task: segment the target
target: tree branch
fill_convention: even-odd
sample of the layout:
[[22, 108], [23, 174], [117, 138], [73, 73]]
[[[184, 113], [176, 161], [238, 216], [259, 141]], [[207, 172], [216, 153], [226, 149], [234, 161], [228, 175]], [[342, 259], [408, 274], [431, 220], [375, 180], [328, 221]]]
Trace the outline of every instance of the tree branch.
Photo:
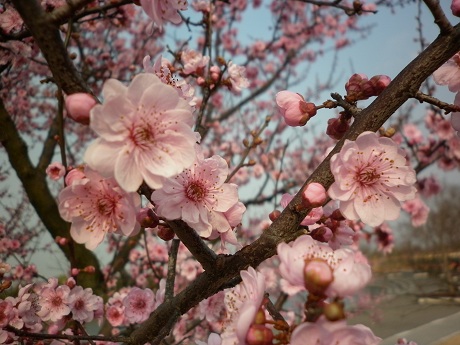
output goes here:
[[12, 0], [16, 9], [23, 19], [30, 31], [48, 64], [53, 76], [53, 80], [66, 94], [70, 94], [80, 92], [92, 93], [81, 77], [68, 55], [67, 51], [61, 38], [57, 23], [53, 23], [50, 16], [47, 14], [36, 0], [30, 0], [26, 1], [20, 0]]
[[[245, 269], [249, 266], [256, 267], [262, 262], [275, 254], [277, 245], [282, 242], [288, 242], [293, 240], [299, 235], [298, 226], [309, 210], [295, 212], [295, 205], [301, 204], [301, 196], [299, 192], [277, 219], [262, 234], [260, 238], [231, 256], [217, 256], [216, 269], [202, 273], [194, 282], [167, 303], [163, 304], [136, 330], [130, 336], [132, 344], [142, 344], [170, 331], [172, 320], [169, 316], [178, 311], [182, 314], [188, 311], [202, 300], [211, 296], [221, 290], [226, 283], [239, 275], [240, 271]], [[460, 23], [449, 35], [441, 35], [431, 44], [400, 73], [379, 97], [358, 115], [345, 137], [339, 141], [332, 151], [307, 180], [305, 184], [312, 182], [320, 182], [327, 190], [334, 181], [333, 175], [330, 170], [330, 159], [334, 154], [339, 152], [346, 139], [355, 140], [359, 134], [366, 130], [377, 131], [385, 122], [403, 103], [416, 94], [424, 80], [460, 49]], [[159, 344], [156, 340], [151, 344]]]
[[[45, 171], [34, 168], [28, 154], [27, 146], [19, 134], [13, 121], [5, 108], [2, 100], [0, 98], [0, 123], [2, 123], [2, 130], [0, 133], [0, 140], [8, 155], [9, 160], [18, 177], [23, 185], [30, 202], [33, 206], [39, 217], [54, 239], [57, 236], [68, 238], [70, 230], [70, 224], [61, 219], [56, 203], [49, 189], [47, 184]], [[71, 243], [73, 246], [59, 246], [70, 262], [72, 267], [81, 268], [88, 266], [95, 266], [96, 272], [92, 274], [81, 272], [78, 277], [82, 280], [80, 283], [86, 287], [90, 287], [97, 293], [101, 292], [103, 288], [100, 283], [103, 279], [98, 260], [96, 256], [82, 245]]]

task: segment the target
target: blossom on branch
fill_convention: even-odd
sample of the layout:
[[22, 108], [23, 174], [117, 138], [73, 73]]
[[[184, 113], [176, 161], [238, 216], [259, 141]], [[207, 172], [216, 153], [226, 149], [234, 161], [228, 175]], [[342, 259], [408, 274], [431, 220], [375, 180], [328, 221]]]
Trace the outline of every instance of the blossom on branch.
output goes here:
[[254, 321], [255, 317], [261, 306], [264, 298], [265, 288], [265, 279], [264, 275], [253, 268], [249, 266], [248, 270], [240, 271], [242, 282], [234, 288], [226, 292], [225, 299], [225, 303], [227, 311], [227, 320], [224, 326], [224, 331], [221, 336], [222, 338], [222, 345], [239, 344], [246, 344], [246, 337], [251, 325]]
[[277, 248], [280, 261], [279, 269], [282, 277], [281, 286], [284, 292], [290, 295], [293, 295], [301, 291], [307, 290], [319, 295], [321, 286], [315, 286], [312, 291], [313, 282], [308, 279], [310, 275], [306, 270], [311, 262], [315, 260], [321, 260], [331, 269], [333, 277], [332, 281], [328, 284], [322, 287], [321, 293], [328, 297], [344, 297], [352, 295], [363, 288], [371, 280], [371, 270], [369, 265], [361, 254], [348, 248], [339, 249], [334, 251], [331, 247], [326, 244], [316, 241], [308, 235], [302, 235], [293, 242], [288, 244], [284, 243], [280, 243]]
[[161, 82], [155, 74], [138, 74], [127, 88], [116, 79], [106, 81], [103, 88], [104, 104], [96, 106], [92, 109], [90, 127], [100, 136], [90, 145], [85, 154], [84, 159], [90, 167], [107, 177], [114, 176], [119, 185], [128, 192], [133, 192], [137, 190], [144, 180], [151, 188], [157, 189], [162, 187], [164, 177], [171, 177], [181, 172], [193, 163], [195, 155], [196, 134], [192, 131], [193, 119], [191, 108], [187, 102], [179, 96], [174, 88]]
[[[232, 226], [224, 213], [228, 211], [238, 203], [238, 198], [237, 185], [224, 182], [228, 175], [228, 166], [226, 161], [220, 156], [214, 156], [207, 159], [199, 157], [191, 167], [175, 177], [165, 180], [163, 188], [152, 193], [151, 199], [156, 205], [156, 210], [159, 216], [169, 219], [182, 219], [202, 237], [209, 237], [214, 229], [221, 233], [231, 230]], [[237, 222], [232, 218], [232, 224]], [[237, 213], [242, 216], [242, 211]]]
[[354, 142], [346, 140], [340, 152], [331, 158], [331, 168], [335, 181], [328, 190], [329, 196], [334, 200], [340, 201], [340, 210], [345, 217], [350, 220], [360, 220], [366, 224], [372, 226], [378, 226], [386, 220], [395, 220], [399, 215], [402, 201], [414, 199], [416, 191], [414, 184], [416, 182], [415, 171], [407, 164], [404, 152], [400, 150], [398, 145], [389, 138], [379, 137], [374, 132], [363, 132]]
[[72, 223], [70, 233], [73, 239], [78, 243], [85, 244], [86, 248], [91, 249], [95, 249], [102, 241], [106, 233], [118, 233], [127, 236], [134, 235], [139, 231], [140, 227], [136, 220], [136, 215], [140, 207], [140, 196], [136, 193], [126, 193], [117, 183], [113, 178], [105, 179], [95, 172], [87, 168], [85, 171], [85, 177], [73, 180], [73, 183], [62, 190], [59, 194], [59, 210], [60, 214], [63, 219]]
[[450, 59], [439, 68], [433, 73], [433, 77], [436, 84], [441, 85], [447, 85], [451, 92], [456, 92], [460, 91], [460, 52], [458, 52]]

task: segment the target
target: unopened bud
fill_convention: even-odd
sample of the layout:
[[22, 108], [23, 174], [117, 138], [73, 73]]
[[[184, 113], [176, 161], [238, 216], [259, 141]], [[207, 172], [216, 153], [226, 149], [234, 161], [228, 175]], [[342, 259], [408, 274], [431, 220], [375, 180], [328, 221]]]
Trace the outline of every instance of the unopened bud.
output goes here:
[[269, 215], [269, 219], [272, 221], [274, 221], [280, 216], [281, 212], [279, 210], [276, 210], [272, 211]]
[[269, 329], [264, 325], [256, 324], [252, 324], [254, 325], [251, 325], [246, 336], [246, 344], [249, 345], [272, 345], [273, 343], [273, 334], [271, 330]]
[[341, 320], [346, 318], [344, 310], [344, 307], [343, 303], [339, 302], [331, 302], [333, 303], [326, 304], [324, 307], [324, 314], [326, 318], [330, 321], [336, 321]]
[[140, 209], [136, 216], [136, 218], [141, 227], [146, 228], [153, 228], [159, 225], [159, 219], [157, 215], [151, 208], [147, 207]]
[[68, 95], [65, 99], [65, 103], [68, 115], [72, 119], [77, 122], [86, 125], [88, 125], [90, 121], [90, 111], [97, 103], [93, 96], [89, 94], [85, 93], [76, 93]]
[[304, 281], [306, 289], [310, 292], [314, 294], [319, 296], [324, 295], [325, 291], [334, 279], [333, 272], [329, 264], [325, 261], [316, 257], [315, 259], [305, 261], [304, 274]]
[[175, 236], [175, 234], [173, 230], [168, 227], [160, 226], [158, 226], [158, 229], [157, 234], [162, 240], [167, 241], [172, 240]]
[[324, 243], [328, 242], [332, 239], [333, 235], [333, 233], [331, 229], [325, 226], [320, 227], [312, 230], [310, 234], [311, 237], [316, 240]]
[[316, 182], [312, 182], [307, 185], [303, 190], [302, 195], [302, 202], [305, 208], [313, 208], [318, 207], [323, 205], [327, 199], [326, 190], [322, 184]]

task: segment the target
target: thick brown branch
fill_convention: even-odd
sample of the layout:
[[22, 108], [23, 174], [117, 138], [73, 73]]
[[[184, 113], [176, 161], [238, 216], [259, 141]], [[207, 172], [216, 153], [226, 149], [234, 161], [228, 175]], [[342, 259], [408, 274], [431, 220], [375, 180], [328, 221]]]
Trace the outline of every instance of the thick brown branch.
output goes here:
[[[293, 206], [300, 203], [302, 197], [298, 193], [289, 205], [269, 228], [263, 232], [260, 238], [250, 245], [245, 247], [232, 256], [219, 256], [217, 261], [215, 270], [204, 272], [190, 285], [168, 303], [162, 305], [135, 331], [131, 335], [131, 344], [142, 344], [157, 337], [160, 333], [165, 334], [171, 324], [169, 315], [177, 311], [185, 313], [204, 299], [209, 297], [218, 292], [229, 281], [238, 276], [240, 271], [250, 266], [256, 267], [262, 262], [276, 253], [276, 246], [283, 241], [288, 242], [294, 239], [299, 235], [298, 226], [308, 210], [298, 213]], [[448, 35], [440, 36], [403, 70], [379, 97], [367, 108], [358, 115], [346, 136], [336, 146], [305, 183], [315, 181], [321, 183], [327, 188], [333, 183], [334, 179], [329, 166], [331, 156], [339, 151], [346, 139], [355, 140], [359, 134], [366, 130], [377, 131], [385, 122], [403, 103], [416, 94], [423, 81], [460, 49], [460, 24]], [[155, 340], [152, 344], [159, 343]]]
[[70, 94], [78, 92], [86, 92], [91, 93], [90, 89], [86, 85], [70, 59], [59, 32], [58, 25], [54, 24], [49, 16], [36, 0], [22, 1], [24, 0], [13, 0], [14, 5], [32, 34], [43, 55], [46, 60], [53, 75], [53, 80], [66, 94]]
[[[55, 200], [48, 188], [45, 171], [34, 168], [28, 154], [28, 150], [26, 145], [19, 134], [13, 121], [6, 110], [3, 103], [0, 98], [0, 122], [2, 125], [2, 129], [0, 133], [0, 140], [8, 155], [9, 160], [18, 177], [23, 185], [30, 202], [33, 206], [43, 223], [53, 237], [59, 236], [69, 238], [70, 224], [61, 219]], [[60, 247], [73, 267], [79, 268], [83, 268], [87, 266], [94, 266], [97, 271], [93, 274], [82, 273], [78, 276], [83, 280], [80, 283], [86, 287], [92, 287], [96, 292], [100, 292], [103, 288], [100, 283], [102, 280], [102, 274], [100, 270], [98, 260], [94, 254], [81, 245], [74, 244], [73, 247], [65, 246]]]
[[424, 0], [424, 2], [431, 12], [434, 18], [434, 22], [439, 26], [441, 34], [446, 34], [450, 33], [453, 29], [453, 27], [445, 15], [445, 14], [440, 5], [439, 0]]
[[178, 237], [184, 244], [192, 254], [197, 261], [199, 261], [202, 266], [204, 270], [214, 270], [215, 268], [217, 255], [208, 246], [195, 231], [190, 227], [183, 221], [179, 220], [169, 221], [168, 224], [174, 232]]

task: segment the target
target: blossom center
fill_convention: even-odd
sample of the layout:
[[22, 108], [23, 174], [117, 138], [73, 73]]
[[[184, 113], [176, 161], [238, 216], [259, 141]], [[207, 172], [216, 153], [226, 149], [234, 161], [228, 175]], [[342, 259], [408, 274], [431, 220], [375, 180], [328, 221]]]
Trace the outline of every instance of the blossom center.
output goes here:
[[144, 300], [143, 299], [139, 299], [134, 301], [131, 306], [135, 309], [142, 310], [146, 308], [146, 304]]
[[149, 123], [142, 123], [142, 124], [135, 126], [131, 129], [129, 137], [135, 146], [143, 149], [147, 149], [151, 147], [155, 142], [155, 137], [154, 132], [152, 128]]
[[51, 303], [52, 305], [57, 307], [61, 305], [62, 304], [62, 300], [61, 297], [57, 296], [54, 296], [51, 301]]
[[116, 202], [113, 200], [112, 200], [105, 198], [101, 198], [103, 199], [98, 199], [96, 203], [99, 214], [104, 216], [111, 215], [113, 212], [115, 208]]
[[84, 301], [80, 299], [76, 301], [74, 305], [74, 309], [79, 310], [83, 310], [85, 305]]
[[196, 181], [194, 181], [189, 184], [186, 189], [185, 192], [187, 198], [195, 202], [199, 202], [203, 200], [205, 198], [206, 194], [206, 188], [204, 188], [202, 184]]
[[381, 174], [377, 172], [377, 169], [368, 166], [363, 169], [358, 170], [355, 177], [355, 181], [362, 185], [371, 185], [378, 181], [381, 177]]

